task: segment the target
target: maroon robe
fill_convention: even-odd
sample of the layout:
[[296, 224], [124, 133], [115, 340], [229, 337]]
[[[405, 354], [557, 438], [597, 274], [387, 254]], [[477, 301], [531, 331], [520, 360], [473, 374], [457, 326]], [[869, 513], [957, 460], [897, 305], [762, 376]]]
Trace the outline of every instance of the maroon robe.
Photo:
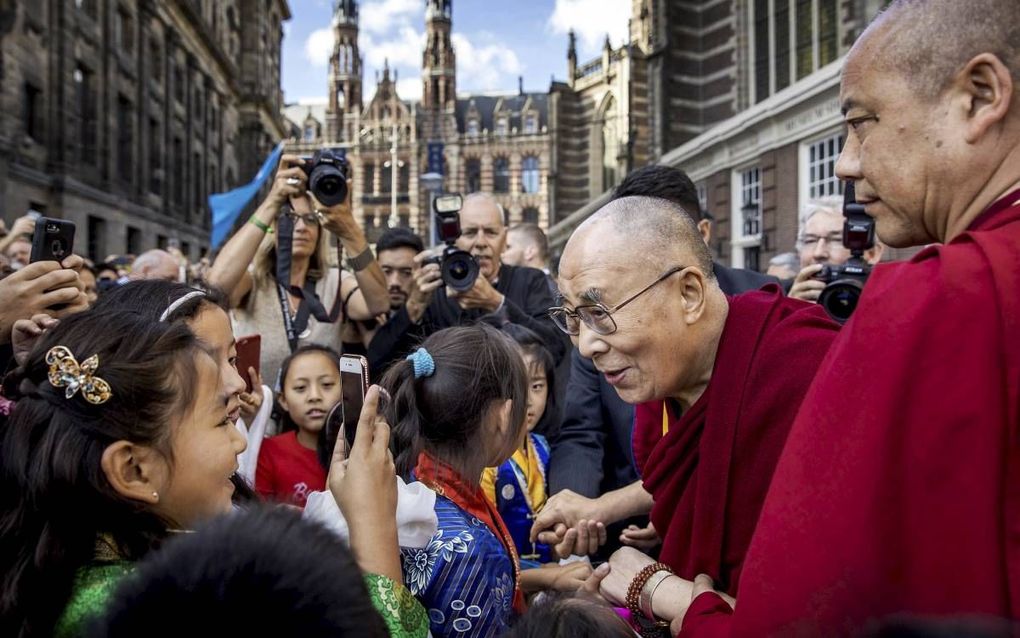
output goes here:
[[669, 431], [663, 436], [662, 401], [638, 407], [634, 435], [636, 459], [643, 472], [643, 484], [655, 501], [650, 517], [663, 541], [660, 558], [688, 580], [700, 573], [708, 573], [728, 592], [735, 593], [745, 555], [775, 467], [798, 408], [839, 328], [820, 307], [784, 297], [778, 286], [729, 298], [729, 311], [709, 384], [701, 397], [680, 417], [671, 413]]
[[950, 244], [927, 248], [908, 263], [884, 265], [875, 269], [853, 318], [842, 331], [801, 408], [778, 467], [749, 551], [735, 613], [711, 593], [697, 597], [684, 620], [683, 635], [850, 635], [896, 614], [938, 617], [975, 614], [1014, 618], [1020, 615], [1020, 283], [1020, 194], [1018, 190], [996, 203]]

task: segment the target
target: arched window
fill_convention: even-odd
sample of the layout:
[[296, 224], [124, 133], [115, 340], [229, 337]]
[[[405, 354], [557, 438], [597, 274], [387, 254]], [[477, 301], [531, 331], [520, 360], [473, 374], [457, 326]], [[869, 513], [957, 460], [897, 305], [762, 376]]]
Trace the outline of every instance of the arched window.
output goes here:
[[522, 159], [521, 180], [522, 193], [539, 193], [540, 184], [539, 159], [534, 156], [527, 156]]
[[481, 163], [479, 159], [475, 158], [471, 158], [466, 161], [465, 172], [465, 179], [466, 189], [468, 193], [473, 193], [481, 190]]
[[539, 219], [539, 210], [534, 207], [527, 207], [522, 210], [522, 223], [528, 223], [537, 224]]
[[618, 181], [619, 129], [617, 106], [615, 100], [610, 96], [603, 112], [602, 123], [602, 167], [603, 179], [602, 190], [608, 190], [617, 185]]
[[494, 186], [493, 191], [497, 193], [510, 193], [510, 179], [509, 160], [505, 157], [496, 157], [493, 164], [494, 178]]
[[367, 163], [363, 166], [362, 170], [364, 182], [364, 195], [373, 195], [375, 191], [374, 179], [375, 181], [375, 165], [371, 163]]

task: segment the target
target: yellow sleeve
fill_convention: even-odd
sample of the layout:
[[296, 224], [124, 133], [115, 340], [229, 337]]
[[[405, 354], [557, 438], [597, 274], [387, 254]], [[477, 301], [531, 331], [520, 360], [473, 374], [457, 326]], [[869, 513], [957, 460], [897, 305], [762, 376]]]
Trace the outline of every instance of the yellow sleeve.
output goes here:
[[496, 485], [497, 468], [491, 467], [483, 470], [481, 478], [481, 488], [486, 497], [494, 507], [497, 505], [496, 498]]

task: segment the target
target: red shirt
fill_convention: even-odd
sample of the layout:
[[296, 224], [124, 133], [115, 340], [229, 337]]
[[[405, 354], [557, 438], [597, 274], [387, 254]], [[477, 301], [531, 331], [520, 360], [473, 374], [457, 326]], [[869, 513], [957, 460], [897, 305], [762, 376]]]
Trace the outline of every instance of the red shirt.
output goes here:
[[284, 502], [304, 507], [308, 496], [311, 492], [324, 490], [326, 483], [326, 473], [319, 463], [316, 451], [305, 447], [298, 442], [296, 430], [272, 437], [264, 441], [260, 450], [256, 471], [255, 487], [260, 494], [268, 499]]

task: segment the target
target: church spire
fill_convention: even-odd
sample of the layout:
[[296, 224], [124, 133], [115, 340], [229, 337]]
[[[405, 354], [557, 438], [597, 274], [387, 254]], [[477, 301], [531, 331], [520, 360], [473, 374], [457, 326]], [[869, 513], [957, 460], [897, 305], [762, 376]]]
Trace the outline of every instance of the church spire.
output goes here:
[[435, 113], [453, 109], [456, 97], [456, 68], [455, 55], [451, 41], [452, 19], [452, 0], [426, 0], [426, 46], [423, 57], [423, 96], [422, 105], [425, 110]]
[[339, 141], [350, 132], [344, 129], [344, 115], [360, 112], [362, 105], [361, 57], [358, 46], [358, 6], [356, 0], [335, 0], [333, 20], [334, 46], [330, 60], [329, 101], [326, 114], [327, 134], [329, 141]]

